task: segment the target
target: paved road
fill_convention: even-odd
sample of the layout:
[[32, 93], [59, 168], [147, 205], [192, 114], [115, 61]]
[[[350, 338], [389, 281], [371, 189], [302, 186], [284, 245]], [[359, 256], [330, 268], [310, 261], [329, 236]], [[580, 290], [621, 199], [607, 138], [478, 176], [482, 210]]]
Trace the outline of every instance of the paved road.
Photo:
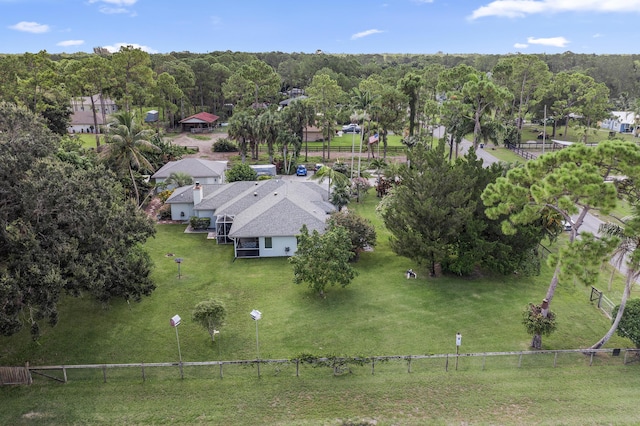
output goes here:
[[[587, 213], [579, 230], [579, 232], [588, 232], [594, 235], [598, 235], [600, 226], [604, 222], [592, 214], [591, 213]], [[483, 160], [483, 164], [486, 168], [489, 165], [500, 161], [487, 150], [480, 148], [476, 151], [477, 156]], [[472, 142], [467, 140], [463, 140], [460, 145], [460, 151], [462, 156], [468, 152], [469, 148], [473, 146]], [[617, 263], [612, 260], [610, 263], [615, 267], [624, 275], [628, 269], [625, 262], [618, 266]], [[640, 277], [636, 282], [640, 283]], [[442, 128], [439, 132], [443, 132]], [[574, 215], [573, 219], [575, 219]]]

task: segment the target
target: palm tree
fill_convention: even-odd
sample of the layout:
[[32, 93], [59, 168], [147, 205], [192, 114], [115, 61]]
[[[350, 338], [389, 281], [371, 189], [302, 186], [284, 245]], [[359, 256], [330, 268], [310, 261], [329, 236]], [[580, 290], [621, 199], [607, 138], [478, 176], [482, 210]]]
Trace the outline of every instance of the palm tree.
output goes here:
[[141, 125], [135, 120], [135, 113], [123, 110], [112, 115], [112, 119], [109, 125], [109, 129], [105, 139], [107, 143], [100, 155], [114, 166], [115, 170], [118, 175], [128, 174], [131, 180], [135, 195], [136, 205], [140, 206], [140, 196], [134, 172], [142, 172], [144, 171], [153, 172], [154, 168], [145, 156], [145, 152], [158, 151], [160, 150], [150, 141], [156, 132], [150, 129], [143, 129]]
[[328, 178], [328, 197], [331, 198], [331, 180], [333, 179], [340, 184], [348, 185], [349, 179], [345, 174], [339, 172], [328, 166], [324, 166], [319, 169], [310, 179], [318, 179], [319, 183], [323, 183], [325, 178]]
[[387, 164], [384, 160], [384, 159], [376, 158], [378, 159], [373, 159], [370, 163], [370, 167], [374, 168], [376, 171], [377, 179], [379, 182], [380, 178], [381, 172], [386, 166], [387, 168]]
[[349, 203], [350, 199], [349, 188], [347, 183], [338, 180], [334, 185], [334, 190], [330, 198], [330, 202], [340, 211]]
[[600, 226], [599, 231], [605, 235], [618, 237], [620, 242], [611, 259], [615, 262], [615, 267], [619, 270], [625, 260], [627, 266], [625, 282], [625, 287], [616, 316], [608, 332], [597, 342], [590, 349], [600, 349], [612, 337], [616, 330], [624, 313], [625, 306], [631, 292], [634, 283], [640, 276], [640, 235], [632, 231], [629, 231], [629, 227], [625, 228], [612, 223], [605, 223]]
[[274, 146], [276, 142], [280, 125], [280, 120], [272, 111], [266, 111], [256, 118], [257, 132], [259, 139], [267, 145], [269, 158], [269, 163], [273, 163], [274, 157]]
[[251, 130], [252, 122], [252, 116], [246, 111], [241, 111], [236, 113], [230, 118], [229, 123], [228, 135], [237, 142], [240, 150], [242, 163], [246, 163], [247, 148], [252, 134]]
[[184, 186], [191, 185], [193, 182], [193, 177], [187, 173], [183, 172], [172, 172], [164, 182], [165, 186], [171, 185], [173, 184], [177, 188]]

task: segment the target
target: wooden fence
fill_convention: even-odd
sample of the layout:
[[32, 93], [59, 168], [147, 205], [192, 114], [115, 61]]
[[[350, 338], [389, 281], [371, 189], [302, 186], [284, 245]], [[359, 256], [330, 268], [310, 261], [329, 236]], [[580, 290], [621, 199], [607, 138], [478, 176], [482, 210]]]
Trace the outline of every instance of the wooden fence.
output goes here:
[[30, 384], [32, 383], [32, 378], [29, 369], [28, 362], [25, 367], [0, 367], [0, 385]]
[[518, 155], [528, 160], [534, 159], [538, 157], [527, 150], [512, 144], [507, 144], [506, 147]]
[[[405, 146], [388, 146], [386, 150], [388, 154], [396, 155], [401, 155], [405, 154]], [[346, 152], [351, 153], [353, 147], [349, 146], [333, 146], [333, 144], [330, 148], [330, 153], [344, 153]], [[322, 152], [322, 145], [310, 145], [308, 148], [308, 152]], [[382, 146], [378, 151], [377, 147], [373, 152], [376, 157], [383, 155], [384, 149]], [[263, 144], [259, 144], [259, 150], [262, 154], [268, 152], [268, 147]], [[368, 151], [363, 147], [361, 155], [366, 156]], [[301, 156], [305, 151], [304, 142], [300, 150]], [[359, 155], [359, 150], [357, 146], [354, 154]]]
[[[442, 371], [459, 370], [464, 371], [512, 368], [539, 368], [576, 367], [614, 365], [629, 365], [640, 359], [640, 349], [570, 349], [568, 350], [555, 350], [443, 354], [382, 356], [362, 357], [320, 357], [306, 356], [294, 359], [271, 359], [224, 361], [103, 364], [36, 366], [18, 367], [26, 371], [28, 380], [7, 382], [2, 384], [32, 383], [31, 374], [64, 383], [70, 380], [101, 380], [106, 383], [109, 376], [112, 380], [131, 380], [131, 372], [138, 371], [134, 374], [143, 381], [165, 377], [171, 379], [177, 372], [182, 380], [186, 376], [191, 378], [237, 376], [244, 376], [250, 371], [260, 377], [264, 375], [287, 375], [291, 377], [307, 376], [327, 372], [336, 375], [369, 370], [371, 374], [388, 374], [409, 373], [421, 371]], [[1, 367], [0, 372], [4, 369], [17, 367]]]

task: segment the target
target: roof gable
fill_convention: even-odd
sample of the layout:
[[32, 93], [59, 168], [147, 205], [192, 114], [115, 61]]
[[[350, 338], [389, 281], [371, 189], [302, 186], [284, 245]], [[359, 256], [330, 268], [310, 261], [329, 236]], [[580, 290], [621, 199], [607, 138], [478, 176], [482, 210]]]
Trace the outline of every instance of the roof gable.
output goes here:
[[[194, 185], [186, 185], [188, 186], [183, 186], [174, 190], [169, 198], [164, 202], [167, 204], [182, 204], [187, 203], [192, 204], [194, 201], [193, 193], [194, 191]], [[217, 191], [221, 187], [225, 184], [202, 184], [203, 194], [203, 198]]]
[[301, 228], [305, 224], [310, 231], [316, 230], [323, 233], [326, 227], [327, 212], [323, 208], [312, 203], [305, 203], [302, 197], [280, 194], [275, 194], [262, 199], [251, 208], [246, 210], [235, 217], [229, 234], [231, 238], [265, 236], [289, 236], [299, 234]]
[[218, 120], [219, 117], [213, 114], [206, 112], [200, 112], [184, 119], [179, 122], [182, 123], [205, 123], [210, 124]]
[[175, 161], [171, 161], [167, 163], [151, 176], [155, 179], [168, 178], [170, 174], [179, 172], [186, 173], [194, 178], [217, 177], [221, 177], [227, 166], [227, 161], [216, 161], [193, 158], [188, 158]]

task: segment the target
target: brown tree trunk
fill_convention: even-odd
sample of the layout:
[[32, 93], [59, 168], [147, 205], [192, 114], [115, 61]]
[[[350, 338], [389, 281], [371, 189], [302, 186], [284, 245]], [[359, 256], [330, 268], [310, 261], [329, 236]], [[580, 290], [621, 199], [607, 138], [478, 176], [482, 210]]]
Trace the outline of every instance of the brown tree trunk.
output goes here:
[[541, 335], [539, 334], [535, 334], [532, 339], [531, 346], [532, 348], [537, 349], [541, 349], [542, 347], [542, 342]]

